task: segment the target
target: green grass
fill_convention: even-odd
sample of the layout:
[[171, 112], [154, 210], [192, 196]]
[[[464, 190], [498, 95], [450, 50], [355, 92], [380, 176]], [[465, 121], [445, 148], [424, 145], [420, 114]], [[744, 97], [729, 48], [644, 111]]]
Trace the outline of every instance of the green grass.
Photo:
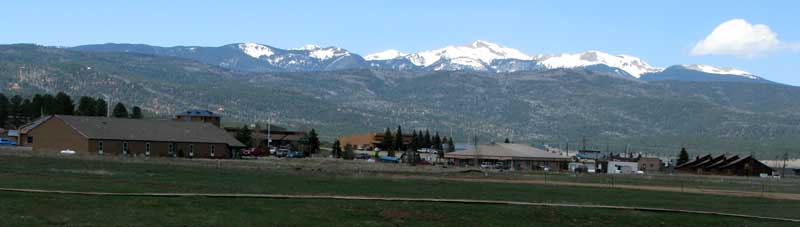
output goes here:
[[787, 223], [712, 216], [699, 216], [684, 214], [667, 214], [647, 212], [607, 210], [601, 209], [529, 207], [521, 206], [375, 202], [369, 201], [298, 200], [185, 198], [149, 198], [76, 196], [11, 193], [0, 192], [0, 219], [6, 226], [555, 226], [747, 226], [791, 226]]
[[[442, 180], [427, 180], [394, 178], [390, 176], [360, 176], [355, 174], [323, 171], [266, 171], [183, 166], [51, 158], [0, 156], [0, 187], [119, 192], [188, 192], [353, 195], [407, 197], [479, 199], [634, 206], [714, 211], [791, 218], [800, 218], [800, 202], [764, 199], [650, 191], [526, 184], [461, 182]], [[39, 225], [43, 215], [48, 216], [55, 225], [61, 220], [71, 225], [94, 226], [105, 226], [100, 219], [105, 216], [123, 219], [120, 225], [145, 223], [174, 226], [181, 220], [194, 220], [191, 226], [218, 225], [229, 216], [237, 220], [229, 225], [261, 225], [256, 223], [315, 225], [454, 225], [458, 223], [469, 225], [524, 225], [553, 222], [571, 225], [597, 224], [626, 225], [643, 225], [643, 223], [691, 225], [726, 226], [734, 225], [779, 224], [745, 219], [695, 215], [661, 214], [657, 213], [570, 208], [547, 208], [512, 206], [351, 201], [187, 198], [142, 198], [34, 195], [21, 193], [0, 193], [0, 221], [11, 226]], [[396, 219], [380, 217], [386, 208], [414, 213], [406, 218]], [[205, 214], [211, 217], [209, 222], [201, 222]], [[67, 209], [56, 209], [66, 204]]]

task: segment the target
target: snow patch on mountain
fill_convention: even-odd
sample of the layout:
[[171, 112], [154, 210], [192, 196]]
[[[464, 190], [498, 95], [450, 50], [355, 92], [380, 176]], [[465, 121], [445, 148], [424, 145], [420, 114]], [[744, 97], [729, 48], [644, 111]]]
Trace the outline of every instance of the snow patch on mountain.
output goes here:
[[395, 49], [389, 49], [384, 51], [376, 53], [370, 54], [364, 57], [365, 60], [388, 60], [397, 58], [407, 55]]
[[[448, 46], [444, 48], [416, 53], [405, 56], [408, 59], [414, 64], [418, 66], [422, 66], [426, 67], [431, 65], [442, 59], [453, 59], [466, 58], [479, 60], [485, 64], [489, 64], [496, 59], [514, 59], [529, 60], [531, 57], [515, 49], [504, 47], [500, 45], [480, 40], [478, 40], [469, 44], [461, 46]], [[474, 64], [474, 61], [469, 61], [470, 64]], [[461, 62], [466, 62], [463, 60], [458, 60]]]
[[271, 48], [268, 47], [264, 45], [253, 43], [241, 43], [243, 44], [239, 44], [239, 49], [243, 51], [243, 53], [244, 53], [254, 58], [261, 58], [259, 57], [264, 56], [268, 57], [273, 55], [274, 53]]
[[571, 68], [582, 67], [601, 64], [621, 69], [636, 78], [640, 78], [642, 74], [659, 72], [664, 70], [661, 68], [654, 67], [636, 57], [625, 55], [613, 55], [598, 51], [587, 51], [587, 52], [572, 54], [540, 55], [532, 58], [537, 61], [542, 65], [548, 68]]
[[709, 65], [695, 64], [690, 65], [681, 65], [688, 69], [699, 71], [707, 73], [725, 75], [729, 75], [740, 76], [752, 79], [758, 79], [753, 74], [745, 71], [733, 68], [727, 67], [717, 67]]

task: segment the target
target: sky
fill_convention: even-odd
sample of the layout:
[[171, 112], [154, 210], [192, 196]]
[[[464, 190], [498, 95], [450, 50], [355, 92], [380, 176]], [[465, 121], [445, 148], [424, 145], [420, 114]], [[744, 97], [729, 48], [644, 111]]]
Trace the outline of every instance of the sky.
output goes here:
[[593, 50], [636, 56], [657, 67], [666, 67], [677, 64], [705, 64], [738, 68], [773, 81], [800, 86], [800, 33], [800, 1], [717, 1], [713, 0], [699, 1], [529, 1], [412, 1], [351, 0], [345, 1], [182, 1], [114, 1], [48, 1], [28, 0], [24, 1], [3, 1], [0, 5], [4, 9], [0, 17], [0, 44], [29, 43], [52, 46], [70, 46], [104, 43], [139, 43], [162, 46], [190, 45], [205, 46], [219, 46], [232, 43], [254, 42], [281, 48], [292, 48], [310, 44], [339, 47], [364, 55], [392, 48], [407, 53], [465, 44], [475, 40], [484, 40], [520, 50], [529, 55], [579, 52]]

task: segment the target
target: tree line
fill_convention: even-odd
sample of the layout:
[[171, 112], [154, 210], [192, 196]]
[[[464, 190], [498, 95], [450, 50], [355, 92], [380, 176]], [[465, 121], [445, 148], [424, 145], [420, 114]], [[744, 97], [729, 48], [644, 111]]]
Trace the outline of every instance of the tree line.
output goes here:
[[[421, 131], [413, 130], [410, 135], [403, 133], [401, 126], [397, 126], [397, 130], [393, 132], [387, 127], [378, 146], [382, 150], [387, 151], [387, 156], [396, 158], [397, 152], [403, 152], [407, 162], [414, 163], [419, 161], [418, 151], [421, 149], [429, 149], [436, 152], [439, 158], [444, 158], [444, 154], [455, 151], [454, 143], [452, 139], [445, 136], [440, 136], [438, 132], [431, 134], [429, 130]], [[332, 154], [335, 158], [354, 159], [353, 146], [350, 144], [346, 144], [343, 151], [340, 141], [336, 140], [333, 145], [333, 150]], [[410, 136], [410, 140], [405, 139]]]
[[[77, 104], [73, 101], [72, 97], [63, 92], [60, 92], [55, 95], [49, 94], [36, 94], [29, 98], [24, 98], [19, 95], [15, 95], [10, 98], [3, 93], [0, 93], [0, 127], [8, 127], [17, 128], [36, 118], [55, 114], [64, 115], [93, 116], [107, 116], [108, 109], [108, 103], [102, 98], [96, 98], [85, 96], [80, 97]], [[121, 118], [134, 118], [139, 119], [143, 117], [141, 108], [134, 106], [129, 113], [125, 105], [121, 103], [117, 103], [112, 112], [111, 116]]]

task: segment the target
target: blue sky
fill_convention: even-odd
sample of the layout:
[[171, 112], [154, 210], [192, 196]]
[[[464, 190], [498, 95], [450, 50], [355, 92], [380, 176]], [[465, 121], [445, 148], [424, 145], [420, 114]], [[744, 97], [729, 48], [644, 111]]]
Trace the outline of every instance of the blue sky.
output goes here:
[[[530, 55], [595, 50], [640, 57], [654, 66], [664, 67], [674, 64], [698, 63], [739, 68], [778, 82], [800, 86], [800, 47], [800, 29], [796, 26], [800, 20], [800, 1], [479, 1], [195, 1], [30, 1], [2, 2], [3, 12], [0, 16], [0, 43], [35, 43], [45, 45], [69, 46], [110, 42], [123, 43], [141, 43], [164, 46], [183, 45], [217, 46], [236, 42], [256, 42], [283, 48], [299, 47], [305, 44], [335, 45], [363, 55], [391, 48], [411, 52], [467, 43], [479, 39], [518, 49]], [[793, 47], [752, 56], [740, 56], [729, 54], [691, 55], [693, 48], [722, 23], [736, 18], [768, 26], [781, 42]]]

